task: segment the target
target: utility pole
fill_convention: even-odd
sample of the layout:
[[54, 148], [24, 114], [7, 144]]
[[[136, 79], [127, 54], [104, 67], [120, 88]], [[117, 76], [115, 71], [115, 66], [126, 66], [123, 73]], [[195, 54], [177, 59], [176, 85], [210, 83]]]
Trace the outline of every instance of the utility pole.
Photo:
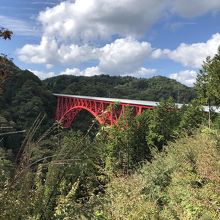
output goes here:
[[209, 113], [208, 124], [210, 130], [211, 127], [211, 115], [210, 102], [210, 98], [208, 98], [208, 103]]
[[178, 88], [177, 99], [177, 103], [179, 103], [179, 85]]

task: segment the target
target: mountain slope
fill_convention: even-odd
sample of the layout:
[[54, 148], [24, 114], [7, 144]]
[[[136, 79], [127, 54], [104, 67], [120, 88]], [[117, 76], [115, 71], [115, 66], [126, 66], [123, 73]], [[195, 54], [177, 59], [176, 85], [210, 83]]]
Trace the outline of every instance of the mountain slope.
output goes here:
[[54, 108], [52, 104], [55, 100], [52, 94], [43, 84], [40, 79], [28, 70], [22, 70], [9, 61], [5, 61], [4, 65], [0, 66], [0, 70], [4, 69], [7, 73], [7, 74], [1, 84], [0, 103], [0, 114], [10, 120], [13, 120], [16, 124], [25, 128], [29, 127], [40, 113], [46, 114], [48, 117], [52, 117], [53, 112]]
[[166, 99], [171, 97], [177, 102], [186, 103], [195, 97], [195, 93], [193, 89], [186, 86], [172, 79], [160, 76], [158, 76], [148, 79], [139, 79], [132, 77], [126, 77], [103, 75], [90, 77], [76, 76], [71, 76], [63, 75], [60, 76], [49, 78], [43, 81], [43, 82], [47, 87], [50, 90], [55, 93], [63, 93], [79, 95], [84, 95], [105, 97], [124, 98], [134, 99], [149, 100], [158, 101], [163, 98]]

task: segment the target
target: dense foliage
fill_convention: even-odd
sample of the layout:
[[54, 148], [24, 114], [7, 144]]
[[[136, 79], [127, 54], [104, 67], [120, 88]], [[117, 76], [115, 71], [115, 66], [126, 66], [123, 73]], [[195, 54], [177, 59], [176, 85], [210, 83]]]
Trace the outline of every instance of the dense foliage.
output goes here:
[[[170, 100], [164, 101], [157, 107], [151, 111], [146, 111], [138, 117], [134, 118], [131, 109], [128, 109], [124, 117], [120, 119], [119, 124], [110, 128], [103, 127], [95, 137], [91, 138], [87, 134], [83, 135], [79, 133], [62, 131], [58, 125], [54, 124], [50, 138], [42, 136], [36, 139], [33, 135], [39, 125], [41, 120], [35, 124], [29, 133], [17, 159], [18, 165], [13, 164], [9, 152], [2, 149], [1, 156], [1, 181], [0, 203], [2, 219], [123, 219], [134, 219], [138, 217], [142, 218], [142, 214], [145, 216], [150, 214], [146, 212], [145, 208], [158, 200], [156, 193], [155, 200], [146, 200], [147, 196], [151, 196], [145, 189], [142, 181], [136, 180], [136, 174], [139, 179], [141, 174], [134, 172], [146, 161], [153, 164], [156, 157], [154, 152], [158, 150], [163, 152], [168, 141], [174, 140], [186, 132], [184, 129], [189, 130], [198, 127], [205, 118], [203, 113], [196, 103], [188, 106], [184, 106], [178, 113], [173, 102]], [[198, 115], [197, 121], [187, 127], [182, 128], [186, 121], [192, 121], [195, 114]], [[128, 197], [134, 192], [141, 204], [137, 203]], [[127, 184], [124, 180], [124, 186], [118, 185], [123, 178], [127, 178]], [[121, 203], [129, 198], [128, 208]], [[160, 213], [160, 209], [156, 205], [152, 211]], [[158, 173], [152, 169], [152, 175], [163, 175], [163, 173]], [[165, 180], [161, 179], [163, 181], [158, 183], [162, 188]], [[141, 169], [149, 169], [147, 164]], [[136, 210], [137, 208], [141, 213], [137, 215]], [[124, 211], [119, 212], [122, 207]], [[133, 191], [130, 187], [135, 187]]]
[[45, 115], [47, 119], [41, 130], [48, 126], [52, 123], [52, 119], [54, 115], [55, 98], [52, 94], [42, 83], [39, 78], [34, 75], [34, 74], [27, 70], [22, 70], [15, 66], [12, 61], [5, 56], [0, 56], [0, 124], [0, 133], [3, 135], [0, 142], [0, 147], [3, 146], [6, 148], [9, 148], [16, 152], [20, 147], [23, 137], [24, 132], [31, 127], [33, 123], [39, 114]]
[[198, 130], [193, 136], [181, 138], [176, 142], [171, 144], [162, 152], [153, 154], [154, 158], [151, 162], [144, 164], [142, 168], [135, 173], [127, 177], [122, 176], [113, 178], [108, 185], [104, 199], [105, 203], [102, 210], [102, 215], [107, 219], [188, 219], [209, 219], [216, 220], [220, 218], [219, 206], [220, 204], [219, 179], [220, 174], [219, 172], [220, 168], [219, 163], [220, 157], [219, 132], [213, 131], [205, 130]]
[[[7, 132], [13, 130], [25, 130], [29, 128], [39, 114], [45, 114], [47, 118], [47, 123], [45, 119], [45, 124], [49, 125], [54, 118], [55, 98], [51, 92], [61, 92], [75, 94], [112, 97], [141, 99], [146, 100], [157, 100], [164, 98], [173, 97], [176, 101], [187, 102], [194, 97], [194, 93], [192, 89], [165, 77], [156, 77], [149, 79], [138, 79], [130, 77], [115, 77], [100, 75], [102, 76], [87, 77], [65, 76], [60, 76], [48, 79], [42, 82], [40, 79], [28, 70], [22, 70], [15, 65], [13, 63], [7, 56], [0, 56], [0, 80], [1, 84], [0, 89], [0, 115], [5, 121], [9, 121], [6, 127], [12, 127], [11, 129], [3, 130]], [[82, 111], [74, 124], [74, 129], [83, 131], [85, 133], [93, 119], [91, 115]], [[21, 134], [16, 137], [6, 136], [0, 146], [7, 146], [14, 142], [20, 143], [22, 139]], [[13, 148], [16, 149], [20, 146], [16, 144]], [[94, 126], [96, 129], [98, 126]]]
[[209, 57], [206, 60], [203, 65], [203, 67], [197, 77], [196, 88], [197, 92], [199, 96], [205, 104], [219, 105], [220, 103], [220, 86], [219, 88], [220, 82], [220, 48], [219, 46], [218, 51], [218, 52], [213, 58]]
[[51, 93], [45, 88], [40, 80], [34, 74], [27, 70], [21, 70], [11, 62], [2, 57], [0, 58], [6, 62], [6, 64], [2, 64], [2, 68], [7, 68], [8, 73], [6, 78], [4, 81], [2, 88], [2, 93], [0, 97], [1, 114], [12, 120], [20, 125], [25, 127], [29, 127], [37, 117], [39, 113], [44, 113], [51, 117], [54, 110], [53, 106], [55, 105], [55, 100]]
[[176, 102], [187, 103], [196, 97], [193, 89], [183, 85], [172, 79], [166, 78], [167, 77], [158, 76], [148, 79], [140, 79], [132, 77], [127, 77], [113, 76], [103, 75], [90, 77], [62, 75], [44, 80], [44, 84], [54, 93], [62, 93], [80, 95], [86, 95], [100, 97], [127, 98], [131, 99], [148, 100], [158, 101], [163, 98], [167, 99], [171, 96]]

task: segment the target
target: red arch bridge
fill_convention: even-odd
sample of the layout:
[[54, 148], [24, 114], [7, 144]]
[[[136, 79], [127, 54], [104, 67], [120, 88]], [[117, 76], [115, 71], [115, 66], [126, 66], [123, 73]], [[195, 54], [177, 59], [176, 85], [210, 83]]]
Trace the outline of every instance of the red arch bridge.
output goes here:
[[[78, 113], [82, 110], [85, 110], [91, 113], [97, 120], [100, 124], [105, 125], [112, 125], [116, 124], [118, 120], [124, 113], [127, 106], [133, 107], [135, 115], [141, 114], [144, 110], [153, 108], [159, 104], [159, 102], [150, 101], [134, 100], [127, 99], [107, 98], [100, 97], [82, 96], [75, 95], [59, 94], [54, 94], [57, 98], [56, 116], [55, 117], [57, 122], [61, 123], [64, 128], [69, 128], [76, 118]], [[208, 112], [209, 108], [206, 106], [204, 106], [204, 111]], [[177, 108], [181, 108], [182, 104], [177, 103]], [[214, 107], [215, 113], [220, 111]]]

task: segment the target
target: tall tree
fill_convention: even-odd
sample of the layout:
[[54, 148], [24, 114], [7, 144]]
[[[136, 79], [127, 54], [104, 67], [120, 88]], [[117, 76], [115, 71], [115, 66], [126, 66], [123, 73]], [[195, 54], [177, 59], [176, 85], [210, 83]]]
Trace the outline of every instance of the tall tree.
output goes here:
[[[8, 62], [8, 58], [7, 55], [2, 54], [0, 57], [0, 93], [1, 95], [3, 83], [7, 77], [8, 75], [7, 66]], [[0, 38], [4, 39], [5, 40], [9, 39], [10, 40], [13, 34], [13, 32], [7, 29], [1, 27], [0, 30]]]
[[196, 89], [199, 96], [204, 104], [209, 104], [220, 105], [220, 86], [219, 88], [220, 82], [220, 48], [219, 46], [217, 54], [212, 58], [211, 57], [207, 57], [207, 58], [203, 65], [201, 70], [197, 77], [196, 84]]

